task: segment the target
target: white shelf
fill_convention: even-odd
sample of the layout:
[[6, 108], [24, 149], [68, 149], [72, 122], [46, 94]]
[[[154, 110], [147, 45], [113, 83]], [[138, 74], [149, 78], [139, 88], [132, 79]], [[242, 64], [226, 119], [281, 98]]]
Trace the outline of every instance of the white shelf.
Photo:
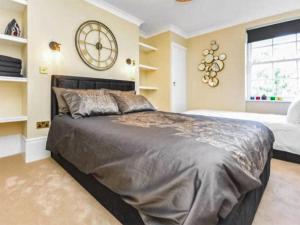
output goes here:
[[27, 82], [27, 78], [23, 78], [13, 77], [0, 76], [0, 83], [1, 81], [4, 82], [18, 82], [25, 83]]
[[158, 68], [146, 65], [140, 64], [139, 67], [141, 70], [150, 71], [157, 71], [158, 69]]
[[0, 34], [0, 41], [6, 41], [15, 43], [20, 44], [25, 44], [23, 45], [27, 44], [27, 39], [20, 37], [13, 36], [4, 34]]
[[158, 88], [156, 87], [144, 86], [140, 86], [139, 89], [141, 90], [154, 91], [158, 90]]
[[140, 49], [145, 52], [159, 51], [158, 50], [158, 49], [150, 45], [140, 42], [139, 43]]
[[5, 10], [9, 10], [18, 12], [22, 12], [25, 11], [26, 8], [28, 4], [27, 0], [0, 0], [0, 8]]
[[0, 123], [4, 123], [19, 122], [23, 122], [27, 121], [27, 116], [25, 116], [21, 115], [22, 116], [5, 117], [7, 116], [2, 117], [4, 116], [0, 116]]

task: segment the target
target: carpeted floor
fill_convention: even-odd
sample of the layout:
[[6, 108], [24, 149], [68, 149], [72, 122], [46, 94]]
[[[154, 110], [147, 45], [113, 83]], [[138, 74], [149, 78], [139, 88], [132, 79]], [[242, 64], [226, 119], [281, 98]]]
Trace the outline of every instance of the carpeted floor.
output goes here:
[[[52, 159], [48, 159], [38, 162], [30, 164], [25, 164], [21, 156], [8, 157], [0, 160], [0, 225], [121, 225], [108, 212], [57, 164]], [[300, 211], [300, 165], [285, 162], [276, 160], [273, 160], [272, 165], [271, 179], [256, 216], [254, 225], [299, 225]]]

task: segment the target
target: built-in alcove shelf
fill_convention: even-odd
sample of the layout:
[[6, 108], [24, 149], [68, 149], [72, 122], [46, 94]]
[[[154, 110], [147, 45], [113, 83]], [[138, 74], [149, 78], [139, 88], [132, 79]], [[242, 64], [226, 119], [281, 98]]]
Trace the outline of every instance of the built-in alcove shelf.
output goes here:
[[140, 70], [151, 71], [157, 71], [158, 69], [158, 68], [146, 65], [142, 64], [139, 65]]
[[10, 116], [12, 117], [4, 116], [0, 116], [0, 123], [5, 123], [20, 122], [26, 122], [27, 120], [27, 116], [21, 115], [19, 116]]
[[4, 34], [0, 34], [0, 41], [4, 41], [14, 43], [23, 45], [27, 44], [27, 39], [20, 37], [13, 36]]
[[10, 77], [1, 76], [0, 77], [0, 82], [14, 82], [27, 83], [27, 78]]
[[[27, 115], [27, 84], [28, 80], [27, 77], [20, 77], [0, 76], [0, 100], [1, 104], [0, 109], [0, 123], [2, 128], [1, 131], [0, 145], [3, 149], [0, 153], [0, 157], [5, 157], [24, 152], [22, 136], [26, 133], [28, 117]], [[28, 42], [27, 37], [28, 17], [27, 13], [28, 7], [28, 0], [0, 0], [0, 18], [1, 22], [0, 33], [0, 55], [4, 55], [10, 57], [17, 58], [22, 60], [22, 74], [27, 75], [27, 59], [28, 51], [27, 46]], [[15, 18], [20, 27], [22, 37], [18, 37], [4, 34], [7, 24]]]
[[158, 50], [158, 49], [150, 45], [140, 42], [139, 43], [140, 49], [145, 52], [159, 51]]
[[140, 86], [139, 89], [145, 91], [155, 91], [159, 89], [157, 87], [145, 86]]

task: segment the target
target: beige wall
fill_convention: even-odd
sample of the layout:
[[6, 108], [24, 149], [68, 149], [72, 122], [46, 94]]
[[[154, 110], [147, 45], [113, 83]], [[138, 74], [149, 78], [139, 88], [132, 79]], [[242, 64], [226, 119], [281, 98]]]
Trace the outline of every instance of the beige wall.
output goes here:
[[[246, 30], [254, 27], [266, 25], [300, 17], [300, 10], [296, 11], [264, 19], [232, 27], [206, 34], [195, 37], [188, 40], [188, 105], [189, 109], [196, 109], [200, 108], [239, 111], [245, 111], [275, 113], [285, 114], [289, 104], [285, 103], [280, 103], [271, 105], [267, 103], [245, 103], [245, 82], [246, 38], [247, 40]], [[216, 40], [220, 45], [219, 53], [225, 52], [228, 57], [225, 63], [225, 68], [218, 76], [220, 80], [220, 85], [216, 88], [211, 88], [201, 82], [202, 73], [197, 70], [197, 68], [203, 57], [201, 52], [205, 49], [210, 47], [210, 40]]]
[[[43, 65], [47, 65], [49, 69], [49, 74], [58, 74], [83, 76], [129, 80], [133, 76], [137, 77], [138, 71], [133, 75], [128, 71], [127, 63], [125, 62], [126, 58], [132, 58], [139, 62], [139, 49], [138, 45], [139, 37], [139, 30], [137, 26], [131, 23], [125, 21], [107, 12], [97, 8], [89, 4], [82, 0], [29, 0], [28, 13], [28, 36], [29, 40], [28, 49], [28, 75], [29, 79], [28, 86], [28, 105], [27, 109], [29, 118], [27, 128], [27, 135], [29, 138], [47, 135], [48, 130], [37, 130], [35, 127], [37, 121], [50, 120], [50, 75], [39, 75], [39, 66]], [[97, 20], [102, 22], [110, 28], [116, 37], [119, 47], [119, 55], [116, 63], [112, 69], [104, 72], [99, 72], [91, 69], [82, 62], [76, 51], [74, 41], [74, 37], [77, 29], [81, 24], [88, 20]], [[52, 57], [53, 55], [49, 54], [48, 42], [55, 41], [61, 43], [61, 55], [59, 61]]]

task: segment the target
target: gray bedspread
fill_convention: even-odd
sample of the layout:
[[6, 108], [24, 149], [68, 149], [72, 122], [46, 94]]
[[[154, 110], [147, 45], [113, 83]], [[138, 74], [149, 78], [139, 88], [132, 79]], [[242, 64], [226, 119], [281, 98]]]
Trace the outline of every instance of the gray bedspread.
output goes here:
[[60, 154], [84, 173], [94, 175], [103, 184], [122, 196], [124, 200], [138, 210], [146, 225], [216, 225], [219, 218], [225, 218], [242, 195], [260, 186], [261, 184], [259, 177], [263, 170], [274, 141], [273, 135], [269, 129], [259, 123], [201, 116], [196, 116], [159, 112], [142, 112], [118, 116], [103, 116], [74, 120], [68, 116], [58, 116], [53, 120], [47, 143], [47, 149]]

